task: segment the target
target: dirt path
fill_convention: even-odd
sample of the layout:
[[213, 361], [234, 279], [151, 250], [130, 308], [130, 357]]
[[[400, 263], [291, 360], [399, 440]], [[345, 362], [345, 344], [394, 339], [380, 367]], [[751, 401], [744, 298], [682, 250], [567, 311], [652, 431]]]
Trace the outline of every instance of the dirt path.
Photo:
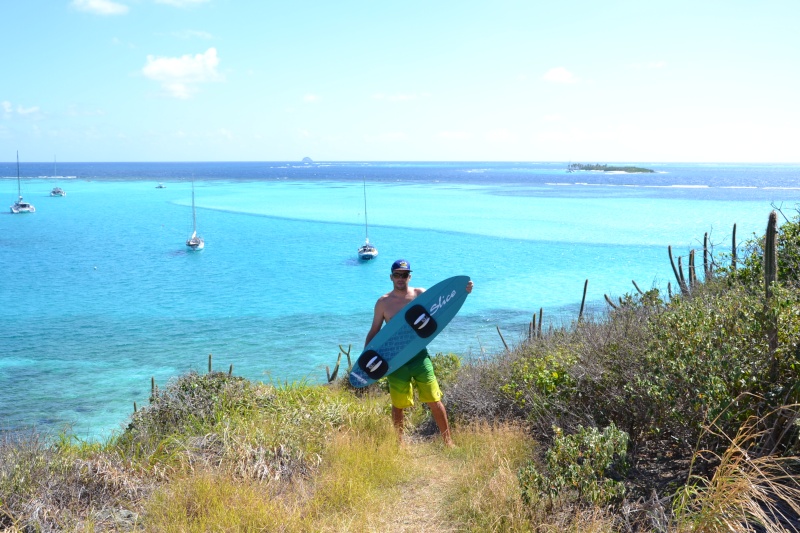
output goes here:
[[450, 458], [440, 441], [435, 441], [416, 441], [408, 443], [405, 451], [409, 457], [409, 465], [413, 470], [413, 479], [400, 488], [400, 497], [386, 513], [381, 521], [380, 530], [402, 533], [425, 533], [454, 532], [455, 528], [447, 524], [443, 512], [447, 496], [458, 475], [459, 459]]

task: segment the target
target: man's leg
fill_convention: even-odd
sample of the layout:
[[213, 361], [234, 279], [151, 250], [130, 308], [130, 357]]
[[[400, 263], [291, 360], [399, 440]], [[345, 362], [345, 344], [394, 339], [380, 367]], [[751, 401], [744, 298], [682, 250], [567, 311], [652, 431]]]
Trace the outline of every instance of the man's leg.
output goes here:
[[431, 402], [427, 403], [431, 411], [433, 417], [438, 427], [446, 446], [451, 447], [455, 447], [451, 437], [450, 430], [445, 407], [441, 401]]

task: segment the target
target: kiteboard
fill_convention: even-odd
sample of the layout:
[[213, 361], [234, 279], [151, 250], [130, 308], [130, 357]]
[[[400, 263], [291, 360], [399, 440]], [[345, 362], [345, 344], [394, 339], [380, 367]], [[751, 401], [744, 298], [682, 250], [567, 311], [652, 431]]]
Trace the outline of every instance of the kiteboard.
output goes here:
[[364, 387], [391, 373], [401, 367], [430, 343], [446, 326], [457, 313], [467, 298], [466, 287], [471, 278], [462, 275], [452, 277], [435, 284], [406, 305], [387, 323], [381, 329], [369, 343], [357, 360], [350, 373], [350, 383], [357, 388]]

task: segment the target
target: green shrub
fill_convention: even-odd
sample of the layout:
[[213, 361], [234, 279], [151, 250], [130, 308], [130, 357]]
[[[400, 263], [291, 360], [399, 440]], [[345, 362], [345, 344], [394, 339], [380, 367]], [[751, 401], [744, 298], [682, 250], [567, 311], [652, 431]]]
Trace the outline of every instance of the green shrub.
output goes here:
[[546, 496], [551, 505], [557, 498], [576, 499], [581, 502], [601, 505], [621, 499], [624, 495], [625, 489], [623, 484], [608, 477], [613, 471], [622, 476], [627, 470], [627, 457], [628, 435], [612, 424], [601, 432], [596, 428], [587, 428], [579, 427], [577, 433], [565, 436], [560, 428], [554, 428], [556, 435], [553, 445], [545, 454], [547, 474], [540, 473], [532, 460], [517, 472], [524, 502], [530, 506], [540, 501], [542, 496]]
[[535, 398], [539, 399], [558, 396], [574, 388], [575, 382], [568, 372], [569, 368], [574, 361], [574, 356], [562, 353], [546, 353], [520, 357], [511, 363], [511, 370], [506, 382], [500, 386], [500, 391], [507, 396], [520, 407], [524, 407]]

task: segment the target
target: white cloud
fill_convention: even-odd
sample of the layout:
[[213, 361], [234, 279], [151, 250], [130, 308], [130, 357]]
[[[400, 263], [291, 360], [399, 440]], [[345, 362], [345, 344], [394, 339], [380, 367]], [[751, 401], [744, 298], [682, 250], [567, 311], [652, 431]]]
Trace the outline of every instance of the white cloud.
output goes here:
[[171, 5], [177, 7], [191, 7], [200, 4], [209, 2], [211, 0], [155, 0], [157, 3]]
[[141, 71], [145, 77], [161, 82], [163, 88], [173, 96], [182, 99], [187, 99], [197, 92], [197, 84], [219, 81], [223, 78], [217, 71], [219, 61], [216, 48], [209, 48], [204, 54], [188, 55], [177, 57], [156, 57], [148, 54], [146, 64]]
[[17, 105], [15, 109], [14, 105], [9, 101], [0, 101], [0, 107], [5, 118], [8, 118], [12, 115], [26, 116], [31, 115], [36, 115], [40, 113], [40, 108], [37, 106], [28, 107], [24, 107], [21, 105]]
[[549, 70], [543, 75], [543, 80], [554, 83], [574, 83], [578, 81], [576, 77], [564, 67], [556, 67]]
[[127, 5], [122, 4], [108, 0], [73, 0], [72, 5], [75, 8], [79, 10], [100, 15], [119, 15], [126, 14], [129, 9]]
[[23, 108], [21, 105], [16, 108], [19, 115], [28, 115], [38, 113], [41, 109], [37, 106], [32, 107], [28, 108]]
[[316, 103], [320, 101], [321, 99], [318, 95], [312, 94], [308, 94], [303, 97], [303, 101], [309, 103]]

